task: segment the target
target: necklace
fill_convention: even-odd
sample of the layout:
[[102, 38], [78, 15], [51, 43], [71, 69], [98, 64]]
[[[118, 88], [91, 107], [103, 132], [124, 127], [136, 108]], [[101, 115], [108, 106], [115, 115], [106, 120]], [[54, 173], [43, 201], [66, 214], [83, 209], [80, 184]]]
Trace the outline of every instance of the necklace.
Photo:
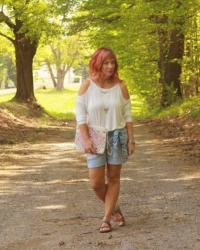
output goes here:
[[113, 81], [105, 80], [97, 83], [99, 84], [99, 87], [103, 89], [103, 88], [106, 89], [112, 88], [114, 83]]
[[103, 109], [105, 113], [107, 113], [109, 109], [109, 106], [104, 103], [107, 103], [108, 101], [108, 96], [104, 94], [107, 94], [108, 92], [104, 90], [103, 90], [101, 91], [104, 95], [102, 99], [103, 103]]
[[104, 89], [102, 88], [100, 89], [101, 93], [106, 94], [107, 94], [107, 89]]

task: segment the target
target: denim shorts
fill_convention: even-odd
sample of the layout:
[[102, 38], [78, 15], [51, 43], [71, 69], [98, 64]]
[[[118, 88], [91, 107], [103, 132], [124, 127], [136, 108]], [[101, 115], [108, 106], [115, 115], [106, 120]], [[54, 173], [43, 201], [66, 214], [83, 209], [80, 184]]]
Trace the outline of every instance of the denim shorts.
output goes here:
[[128, 141], [128, 137], [127, 128], [120, 128], [122, 129], [118, 129], [111, 131], [107, 132], [107, 138], [105, 150], [103, 154], [87, 154], [87, 164], [88, 168], [94, 168], [103, 166], [107, 164], [118, 165], [120, 165], [128, 160], [128, 151], [127, 147]]

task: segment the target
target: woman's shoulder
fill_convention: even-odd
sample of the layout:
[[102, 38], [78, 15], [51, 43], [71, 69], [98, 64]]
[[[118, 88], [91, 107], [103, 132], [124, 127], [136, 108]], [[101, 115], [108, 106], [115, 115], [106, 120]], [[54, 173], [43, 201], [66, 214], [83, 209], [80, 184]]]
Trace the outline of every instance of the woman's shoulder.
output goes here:
[[78, 94], [79, 96], [80, 94], [80, 96], [85, 94], [87, 91], [90, 85], [90, 79], [86, 79], [85, 82], [84, 80], [80, 87]]
[[130, 98], [129, 94], [128, 89], [124, 81], [120, 81], [119, 84], [122, 94], [122, 95], [125, 99], [129, 99]]

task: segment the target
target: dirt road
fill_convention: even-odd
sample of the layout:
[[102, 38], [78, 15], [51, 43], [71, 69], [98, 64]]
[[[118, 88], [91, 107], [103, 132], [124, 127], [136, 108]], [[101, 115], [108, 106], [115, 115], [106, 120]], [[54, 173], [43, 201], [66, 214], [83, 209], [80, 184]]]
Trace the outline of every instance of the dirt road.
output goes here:
[[200, 250], [200, 167], [182, 159], [179, 151], [160, 139], [154, 139], [154, 135], [148, 132], [148, 127], [138, 124], [135, 129], [136, 133], [137, 149], [134, 156], [129, 159], [128, 163], [123, 166], [121, 181], [120, 203], [128, 224], [124, 227], [120, 228], [113, 224], [113, 232], [101, 235], [98, 230], [103, 214], [103, 205], [95, 196], [89, 185], [86, 164], [83, 156], [74, 151], [73, 144], [65, 135], [48, 138], [44, 141], [39, 141], [32, 144], [26, 143], [0, 146], [0, 246], [0, 250], [57, 250], [70, 249], [79, 250], [103, 249], [116, 250], [120, 249], [127, 250]]

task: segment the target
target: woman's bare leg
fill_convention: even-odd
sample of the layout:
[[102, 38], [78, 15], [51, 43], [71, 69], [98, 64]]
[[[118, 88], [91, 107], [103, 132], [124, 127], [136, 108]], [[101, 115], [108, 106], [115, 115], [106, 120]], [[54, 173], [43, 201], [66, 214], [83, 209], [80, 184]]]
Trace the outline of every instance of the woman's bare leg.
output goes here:
[[101, 199], [104, 203], [105, 199], [105, 195], [107, 188], [107, 184], [105, 184], [105, 166], [100, 166], [102, 167], [93, 168], [89, 169], [89, 176], [90, 184], [93, 189], [100, 200]]
[[[108, 167], [103, 166], [95, 168], [89, 169], [89, 174], [90, 184], [99, 199], [103, 201], [105, 203], [105, 207], [104, 216], [103, 220], [108, 221], [110, 221], [111, 215], [113, 211], [117, 206], [117, 202], [119, 194], [120, 186], [120, 180], [121, 166], [116, 166], [108, 165]], [[117, 214], [113, 216], [115, 216], [117, 220], [121, 219], [121, 216], [117, 216]]]
[[108, 175], [108, 182], [106, 191], [105, 196], [105, 211], [103, 220], [109, 221], [111, 218], [112, 211], [113, 211], [116, 205], [118, 199], [120, 188], [120, 181], [121, 165], [115, 166], [117, 165], [112, 165], [108, 164], [107, 177]]
[[[105, 202], [105, 196], [107, 191], [109, 180], [109, 168], [105, 169], [105, 166], [102, 166], [100, 167], [89, 169], [89, 174], [90, 184], [93, 189], [98, 197], [98, 198], [104, 202]], [[118, 165], [117, 167], [119, 167]]]

